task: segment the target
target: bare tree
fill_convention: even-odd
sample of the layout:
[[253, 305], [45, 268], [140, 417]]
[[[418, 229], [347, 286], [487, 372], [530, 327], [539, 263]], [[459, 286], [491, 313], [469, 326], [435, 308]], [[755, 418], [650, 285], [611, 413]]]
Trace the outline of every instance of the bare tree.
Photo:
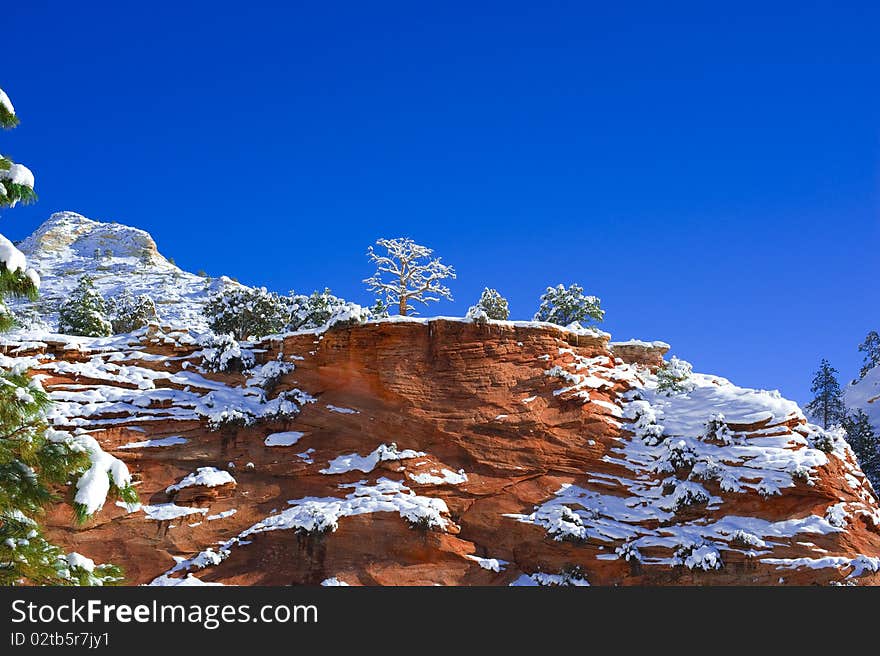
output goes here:
[[387, 255], [378, 255], [371, 245], [368, 249], [368, 256], [377, 266], [376, 274], [364, 281], [372, 291], [384, 294], [387, 304], [398, 304], [400, 315], [406, 316], [410, 302], [419, 302], [425, 304], [438, 301], [442, 298], [452, 300], [451, 290], [439, 281], [449, 278], [457, 278], [453, 267], [441, 263], [441, 259], [432, 257], [433, 249], [415, 243], [411, 238], [397, 238], [395, 239], [378, 239], [376, 245], [387, 250]]

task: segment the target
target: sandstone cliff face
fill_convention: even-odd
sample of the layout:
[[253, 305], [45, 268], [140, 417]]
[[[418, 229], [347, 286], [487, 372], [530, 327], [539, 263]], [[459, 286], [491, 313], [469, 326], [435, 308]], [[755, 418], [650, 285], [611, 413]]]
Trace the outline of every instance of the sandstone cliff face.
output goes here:
[[[252, 346], [259, 364], [249, 374], [201, 372], [203, 349], [186, 333], [147, 332], [110, 340], [64, 339], [6, 345], [6, 357], [29, 365], [56, 399], [56, 427], [88, 431], [135, 473], [143, 508], [107, 504], [85, 527], [74, 527], [70, 511], [60, 504], [49, 515], [50, 536], [71, 550], [123, 565], [131, 583], [183, 584], [518, 585], [748, 584], [875, 583], [880, 575], [880, 508], [842, 437], [808, 425], [796, 405], [772, 393], [741, 389], [718, 377], [694, 375], [688, 393], [668, 395], [658, 392], [653, 371], [667, 347], [661, 343], [609, 345], [606, 336], [577, 334], [553, 327], [432, 320], [375, 323], [290, 336]], [[194, 474], [207, 466], [231, 474], [233, 481]], [[167, 491], [189, 477], [193, 484]]]

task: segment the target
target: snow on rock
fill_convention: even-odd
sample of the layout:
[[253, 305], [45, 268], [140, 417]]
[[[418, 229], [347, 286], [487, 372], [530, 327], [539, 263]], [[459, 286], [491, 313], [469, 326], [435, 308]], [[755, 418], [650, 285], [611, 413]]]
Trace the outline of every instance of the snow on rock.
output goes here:
[[187, 475], [179, 482], [166, 488], [166, 493], [170, 494], [187, 487], [196, 486], [213, 487], [236, 483], [235, 479], [228, 472], [212, 467], [200, 467], [194, 472]]
[[407, 472], [407, 476], [415, 482], [424, 485], [440, 485], [444, 484], [453, 485], [458, 485], [467, 482], [468, 478], [462, 469], [457, 472], [444, 468], [438, 472], [435, 468], [428, 472], [412, 473]]
[[141, 507], [143, 511], [149, 519], [157, 521], [163, 521], [172, 520], [195, 514], [208, 514], [208, 509], [204, 508], [179, 506], [173, 503], [164, 503], [153, 505], [145, 505]]
[[379, 462], [388, 461], [394, 461], [414, 458], [427, 455], [423, 452], [408, 450], [399, 451], [393, 442], [390, 446], [383, 444], [366, 456], [361, 456], [355, 453], [339, 456], [330, 462], [327, 468], [320, 470], [321, 474], [341, 474], [357, 470], [366, 473], [371, 472]]
[[511, 583], [510, 586], [520, 587], [541, 586], [573, 586], [586, 587], [590, 585], [586, 579], [576, 575], [564, 574], [552, 574], [541, 572], [537, 572], [532, 574], [523, 574]]
[[490, 571], [499, 572], [503, 571], [509, 563], [506, 561], [494, 558], [485, 558], [474, 555], [465, 555], [465, 558], [475, 561], [482, 568]]
[[273, 433], [266, 437], [264, 441], [264, 445], [271, 447], [283, 447], [295, 445], [306, 433], [295, 431], [287, 431], [285, 432]]
[[206, 582], [196, 577], [193, 574], [189, 573], [181, 578], [177, 578], [166, 575], [163, 575], [153, 580], [149, 585], [153, 586], [170, 587], [210, 586], [223, 586], [223, 583], [215, 582]]
[[148, 440], [128, 443], [117, 448], [120, 449], [131, 449], [154, 448], [186, 444], [188, 440], [179, 436], [170, 436], [168, 437]]
[[343, 407], [339, 407], [331, 404], [329, 404], [325, 407], [332, 412], [343, 414], [359, 414], [359, 411], [352, 409]]
[[326, 579], [321, 582], [321, 586], [330, 587], [346, 587], [350, 585], [345, 582], [340, 580], [336, 577], [332, 577]]

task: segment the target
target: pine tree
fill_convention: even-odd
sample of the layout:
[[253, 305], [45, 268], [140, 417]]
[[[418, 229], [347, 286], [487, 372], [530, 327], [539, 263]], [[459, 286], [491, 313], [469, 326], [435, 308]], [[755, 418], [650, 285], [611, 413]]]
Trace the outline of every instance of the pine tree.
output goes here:
[[868, 415], [860, 409], [858, 409], [853, 413], [846, 415], [842, 422], [842, 426], [846, 432], [846, 438], [857, 458], [860, 466], [876, 490], [880, 484], [880, 442], [870, 422]]
[[[74, 553], [67, 555], [43, 536], [38, 520], [45, 506], [57, 499], [56, 490], [81, 477], [84, 472], [95, 468], [90, 451], [84, 447], [85, 440], [47, 427], [46, 415], [51, 402], [39, 382], [31, 378], [21, 369], [0, 369], [0, 585], [34, 584], [87, 585], [110, 584], [121, 580], [121, 571], [113, 565], [96, 565], [89, 559]], [[8, 329], [12, 316], [2, 301], [5, 296], [12, 295], [36, 298], [40, 277], [26, 267], [26, 257], [0, 234], [0, 330]], [[0, 207], [33, 200], [33, 177], [28, 170], [25, 177], [9, 160], [0, 156]], [[19, 122], [8, 98], [0, 89], [0, 127], [13, 127]], [[127, 481], [121, 481], [120, 493], [131, 501], [137, 499]]]
[[601, 301], [598, 297], [584, 294], [584, 290], [580, 285], [572, 284], [567, 289], [560, 283], [555, 287], [547, 287], [546, 291], [540, 298], [541, 304], [538, 311], [534, 316], [534, 320], [549, 322], [564, 326], [577, 322], [591, 321], [602, 322], [605, 313], [600, 306]]
[[509, 317], [509, 308], [507, 300], [495, 289], [485, 288], [484, 289], [477, 303], [468, 310], [468, 317], [477, 317], [484, 316], [489, 319], [506, 321]]
[[[31, 171], [23, 165], [14, 163], [11, 159], [0, 154], [0, 207], [13, 207], [19, 203], [30, 203], [37, 199], [34, 190], [34, 177]], [[19, 122], [12, 104], [6, 93], [0, 88], [0, 127], [7, 129], [16, 127]]]
[[865, 353], [863, 364], [859, 373], [859, 380], [863, 379], [868, 372], [873, 368], [880, 365], [880, 335], [875, 331], [870, 331], [867, 335], [864, 342], [858, 347], [858, 350]]
[[840, 424], [845, 416], [845, 410], [840, 386], [836, 376], [837, 370], [824, 358], [812, 381], [811, 391], [815, 396], [805, 407], [809, 415], [826, 429]]
[[71, 293], [68, 298], [59, 308], [59, 332], [67, 334], [91, 337], [103, 337], [113, 334], [113, 327], [106, 317], [107, 313], [106, 303], [100, 293], [95, 287], [93, 277], [84, 274], [80, 279], [77, 286]]

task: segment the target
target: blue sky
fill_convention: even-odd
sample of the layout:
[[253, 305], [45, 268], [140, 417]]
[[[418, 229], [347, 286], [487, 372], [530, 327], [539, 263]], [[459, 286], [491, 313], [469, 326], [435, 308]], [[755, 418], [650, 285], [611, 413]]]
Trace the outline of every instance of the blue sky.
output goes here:
[[0, 230], [15, 240], [25, 236], [54, 211], [68, 209], [145, 228], [183, 268], [233, 276], [280, 291], [324, 287], [355, 301], [371, 301], [360, 281], [372, 273], [364, 249], [378, 237], [406, 235], [431, 246], [458, 270], [453, 302], [436, 305], [429, 313], [462, 314], [487, 284], [508, 296], [514, 318], [530, 318], [546, 284], [578, 282], [604, 300], [606, 328], [617, 338], [663, 339], [697, 368], [806, 401], [811, 373], [825, 356], [849, 379], [858, 371], [857, 345], [868, 330], [880, 328], [878, 240], [880, 236], [880, 5], [872, 2], [682, 3], [411, 3], [136, 3], [55, 3], [36, 0], [3, 8], [5, 61], [0, 79], [23, 119], [19, 129], [0, 135], [0, 149], [36, 171], [39, 203], [3, 212]]

